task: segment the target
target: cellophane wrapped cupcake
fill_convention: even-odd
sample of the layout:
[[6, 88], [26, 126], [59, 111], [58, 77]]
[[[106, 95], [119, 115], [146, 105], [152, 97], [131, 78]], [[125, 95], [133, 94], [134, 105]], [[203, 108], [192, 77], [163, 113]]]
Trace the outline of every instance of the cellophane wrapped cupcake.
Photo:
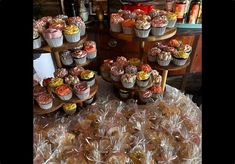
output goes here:
[[110, 28], [112, 32], [121, 32], [122, 30], [122, 24], [121, 24], [124, 20], [119, 13], [112, 13], [110, 17]]
[[96, 58], [97, 54], [97, 51], [96, 46], [92, 45], [87, 45], [83, 47], [85, 48], [84, 49], [87, 53], [87, 59], [92, 59]]
[[120, 89], [119, 92], [120, 97], [125, 99], [129, 97], [130, 93], [129, 91], [124, 90]]
[[150, 89], [150, 90], [152, 93], [152, 98], [156, 99], [160, 99], [163, 98], [163, 91], [161, 87], [162, 86], [157, 85], [153, 85]]
[[63, 105], [63, 109], [65, 113], [71, 115], [75, 113], [77, 108], [77, 107], [76, 103], [66, 103]]
[[170, 63], [172, 59], [172, 56], [170, 52], [168, 52], [162, 51], [157, 57], [157, 63], [161, 66], [168, 66]]
[[125, 69], [125, 73], [132, 74], [136, 74], [137, 72], [137, 67], [133, 65], [130, 64], [126, 66]]
[[46, 109], [44, 110], [50, 109], [53, 105], [53, 99], [52, 95], [47, 93], [44, 93], [42, 94], [38, 96], [37, 96], [36, 100], [38, 104], [41, 109]]
[[59, 78], [63, 78], [68, 75], [68, 71], [64, 68], [57, 68], [54, 73], [54, 76]]
[[81, 82], [82, 81], [86, 81], [88, 86], [92, 87], [95, 83], [95, 75], [94, 71], [88, 70], [84, 70], [80, 75]]
[[36, 49], [41, 47], [41, 36], [40, 36], [38, 31], [35, 29], [33, 29], [33, 49]]
[[72, 97], [72, 90], [65, 84], [63, 84], [61, 85], [55, 89], [55, 92], [60, 99], [64, 101], [70, 100]]
[[125, 73], [127, 74], [123, 74], [121, 77], [121, 82], [124, 88], [128, 88], [129, 89], [134, 87], [136, 80], [136, 75], [135, 74], [131, 74]]
[[184, 52], [185, 51], [178, 51], [173, 57], [173, 63], [178, 66], [181, 66], [185, 64], [189, 56], [189, 54]]
[[81, 21], [83, 20], [78, 16], [74, 17], [70, 17], [67, 19], [66, 20], [66, 21], [68, 25], [74, 24], [79, 27], [80, 31], [80, 36], [86, 35], [85, 34], [86, 30], [86, 26], [84, 22], [85, 21]]
[[83, 81], [84, 82], [80, 82], [74, 85], [73, 89], [75, 94], [80, 100], [84, 100], [89, 98], [90, 92], [90, 88], [87, 84], [87, 82]]
[[157, 56], [161, 53], [161, 49], [157, 47], [154, 47], [150, 49], [148, 56], [148, 60], [151, 62], [156, 62], [157, 60]]
[[164, 34], [167, 26], [168, 22], [167, 18], [164, 16], [160, 16], [162, 17], [154, 17], [156, 18], [152, 19], [151, 24], [151, 34], [155, 36], [160, 36]]
[[144, 91], [140, 91], [139, 94], [139, 100], [140, 98], [141, 102], [146, 103], [153, 101], [152, 100], [151, 96], [152, 98], [152, 92], [150, 90], [146, 90]]
[[69, 69], [69, 74], [71, 74], [73, 76], [80, 76], [81, 72], [83, 72], [85, 69], [84, 68], [80, 66], [77, 66]]
[[71, 54], [71, 52], [72, 51], [66, 50], [62, 52], [61, 51], [60, 58], [63, 64], [67, 66], [72, 64], [73, 62], [73, 58]]
[[69, 85], [70, 86], [72, 86], [80, 82], [79, 78], [76, 76], [69, 75], [64, 78], [65, 83]]
[[121, 80], [121, 77], [124, 73], [124, 69], [121, 67], [116, 66], [112, 66], [110, 72], [110, 76], [113, 81], [117, 82]]
[[72, 57], [73, 56], [76, 63], [77, 64], [81, 64], [79, 65], [84, 64], [85, 64], [87, 60], [86, 61], [87, 52], [83, 50], [76, 50], [72, 53]]
[[177, 19], [177, 15], [175, 13], [169, 12], [166, 14], [168, 21], [167, 27], [172, 28], [175, 26]]
[[126, 34], [133, 34], [134, 33], [135, 19], [127, 19], [123, 21], [122, 24], [123, 33]]
[[65, 27], [63, 31], [64, 33], [65, 38], [68, 42], [72, 43], [77, 42], [80, 40], [80, 30], [77, 25], [71, 24], [73, 25], [69, 25]]
[[50, 47], [59, 47], [63, 45], [63, 37], [62, 33], [59, 29], [49, 28], [45, 30], [44, 29], [43, 34], [44, 38]]
[[139, 71], [138, 73], [137, 71], [137, 85], [140, 87], [146, 87], [149, 83], [150, 75], [147, 73], [143, 71]]
[[104, 63], [102, 64], [100, 69], [102, 77], [106, 78], [110, 77], [110, 73], [113, 62], [113, 60], [109, 59], [104, 60]]
[[134, 28], [136, 36], [140, 38], [147, 38], [149, 35], [151, 28], [150, 29], [151, 25], [147, 20], [137, 20], [135, 23], [135, 28]]
[[141, 60], [138, 58], [131, 58], [128, 60], [129, 64], [136, 66], [137, 67], [139, 67], [141, 64]]

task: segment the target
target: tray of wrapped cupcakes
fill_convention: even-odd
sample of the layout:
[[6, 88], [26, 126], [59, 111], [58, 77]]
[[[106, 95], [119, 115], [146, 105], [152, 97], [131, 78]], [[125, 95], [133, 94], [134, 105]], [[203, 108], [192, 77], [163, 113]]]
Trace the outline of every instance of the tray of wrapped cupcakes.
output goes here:
[[[43, 82], [43, 86], [38, 86], [39, 88], [34, 87], [33, 93], [34, 95], [34, 99], [38, 103], [34, 103], [34, 113], [37, 114], [44, 114], [48, 113], [53, 112], [63, 106], [63, 105], [67, 103], [71, 103], [80, 104], [78, 105], [82, 106], [85, 104], [90, 104], [93, 100], [96, 93], [98, 89], [98, 81], [97, 81], [95, 76], [95, 72], [91, 70], [86, 70], [82, 67], [77, 66], [72, 68], [71, 67], [68, 71], [66, 68], [58, 68], [54, 73], [55, 77], [51, 78], [44, 79]], [[50, 104], [45, 107], [41, 105], [41, 99], [44, 101], [50, 102]], [[43, 92], [41, 91], [47, 91], [47, 97], [45, 98], [40, 98], [40, 97]], [[47, 102], [43, 102], [44, 104]]]
[[155, 41], [164, 40], [169, 38], [175, 35], [177, 31], [177, 29], [175, 26], [177, 18], [176, 14], [175, 13], [157, 9], [153, 9], [147, 13], [139, 9], [137, 9], [132, 12], [128, 10], [120, 10], [116, 13], [112, 13], [110, 16], [110, 31], [113, 36], [119, 39], [127, 40], [128, 41], [132, 41], [136, 39], [139, 40]]

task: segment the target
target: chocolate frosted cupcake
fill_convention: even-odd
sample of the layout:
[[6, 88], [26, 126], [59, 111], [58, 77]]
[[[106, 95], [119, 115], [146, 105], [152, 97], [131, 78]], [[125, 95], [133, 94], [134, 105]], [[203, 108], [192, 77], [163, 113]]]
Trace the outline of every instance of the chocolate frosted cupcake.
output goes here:
[[77, 64], [82, 64], [86, 63], [86, 60], [87, 52], [83, 50], [76, 50], [72, 53], [72, 57], [73, 56], [76, 63]]
[[69, 74], [71, 74], [73, 76], [80, 76], [81, 72], [85, 70], [84, 68], [80, 66], [77, 66], [69, 69]]
[[170, 52], [168, 52], [162, 51], [157, 57], [157, 63], [161, 66], [168, 66], [170, 63], [172, 59], [172, 56]]
[[157, 47], [152, 47], [154, 48], [151, 48], [149, 53], [148, 56], [148, 60], [151, 62], [156, 62], [157, 60], [157, 54], [158, 56], [161, 52], [161, 49]]
[[135, 23], [135, 28], [134, 28], [136, 36], [140, 38], [147, 38], [149, 35], [151, 28], [150, 29], [151, 25], [147, 20], [137, 20]]
[[125, 73], [124, 72], [123, 68], [116, 66], [112, 66], [111, 68], [110, 75], [111, 79], [116, 82], [120, 81], [121, 80], [121, 76]]
[[73, 58], [71, 54], [71, 51], [67, 50], [63, 51], [60, 55], [60, 58], [63, 64], [67, 66], [67, 65], [71, 65], [73, 62]]
[[127, 74], [123, 74], [121, 77], [121, 82], [124, 88], [133, 88], [135, 84], [136, 80], [136, 75], [134, 74], [130, 74], [126, 73]]
[[64, 68], [57, 68], [54, 73], [54, 76], [59, 78], [63, 78], [68, 75], [68, 71]]
[[162, 17], [154, 17], [156, 18], [152, 19], [151, 24], [151, 28], [152, 26], [151, 31], [152, 35], [156, 36], [160, 36], [164, 34], [168, 23], [167, 18], [164, 16], [160, 16]]
[[125, 67], [125, 73], [132, 74], [136, 74], [137, 72], [137, 67], [133, 65], [129, 65]]

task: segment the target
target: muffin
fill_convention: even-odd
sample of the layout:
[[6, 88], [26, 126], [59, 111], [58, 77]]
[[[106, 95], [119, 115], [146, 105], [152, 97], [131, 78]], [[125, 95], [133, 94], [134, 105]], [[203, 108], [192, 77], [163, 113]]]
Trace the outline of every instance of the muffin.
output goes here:
[[146, 72], [150, 77], [152, 70], [152, 69], [150, 65], [146, 64], [143, 64], [140, 66], [140, 70]]
[[133, 65], [130, 65], [129, 63], [129, 65], [125, 67], [125, 73], [132, 74], [136, 74], [137, 72], [137, 67]]
[[92, 46], [96, 48], [96, 45], [95, 41], [88, 40], [84, 42], [84, 47], [87, 46]]
[[41, 47], [41, 37], [36, 29], [33, 29], [33, 49], [36, 49]]
[[36, 97], [36, 100], [38, 104], [41, 109], [46, 109], [44, 110], [50, 109], [53, 105], [53, 100], [52, 95], [47, 93], [42, 93], [44, 94], [40, 94], [40, 95]]
[[106, 78], [110, 77], [110, 72], [113, 62], [114, 61], [110, 59], [106, 59], [105, 61], [104, 59], [104, 63], [101, 65], [101, 69], [100, 67], [102, 77]]
[[151, 24], [151, 34], [155, 36], [160, 36], [164, 34], [167, 26], [168, 22], [167, 18], [163, 16], [159, 17], [154, 17], [156, 18], [152, 19]]
[[152, 98], [152, 92], [148, 90], [144, 90], [146, 91], [140, 91], [139, 94], [139, 100], [140, 98], [141, 102], [146, 103], [153, 101], [152, 100], [151, 96]]
[[123, 74], [121, 77], [121, 82], [124, 88], [129, 88], [129, 89], [134, 87], [136, 80], [136, 75], [135, 74], [131, 74], [125, 73], [127, 74]]
[[121, 80], [121, 76], [125, 73], [124, 72], [123, 68], [116, 66], [112, 66], [110, 72], [110, 76], [113, 81], [117, 82]]
[[58, 87], [63, 84], [63, 79], [61, 78], [52, 78], [49, 83], [48, 85], [52, 92], [53, 91], [54, 93], [54, 89], [57, 87]]
[[127, 66], [128, 64], [128, 60], [123, 56], [118, 56], [116, 60], [116, 62], [118, 65], [119, 66], [123, 68]]
[[66, 84], [70, 85], [74, 85], [78, 83], [80, 81], [78, 77], [76, 76], [69, 75], [65, 77], [64, 80]]
[[43, 31], [43, 36], [46, 41], [50, 47], [59, 47], [63, 45], [63, 37], [62, 32], [58, 29], [53, 28], [49, 28]]
[[177, 19], [177, 15], [175, 13], [169, 12], [166, 14], [168, 21], [167, 27], [172, 28], [175, 26]]
[[133, 34], [134, 32], [135, 19], [127, 19], [123, 21], [122, 24], [123, 33], [126, 34]]
[[33, 97], [35, 98], [40, 95], [44, 93], [48, 93], [47, 92], [46, 88], [39, 85], [35, 85], [37, 86], [34, 86], [33, 91]]
[[86, 81], [88, 86], [92, 87], [95, 83], [95, 75], [94, 71], [88, 70], [84, 70], [80, 75], [81, 82], [82, 81]]
[[69, 25], [73, 24], [79, 27], [80, 31], [80, 36], [86, 35], [85, 34], [86, 30], [86, 26], [84, 22], [85, 21], [81, 21], [83, 20], [78, 16], [74, 17], [70, 17], [66, 19], [66, 23]]
[[112, 32], [121, 32], [122, 30], [122, 24], [121, 24], [124, 20], [121, 16], [120, 14], [116, 13], [112, 13], [110, 17], [110, 28]]
[[139, 67], [141, 64], [141, 60], [138, 58], [131, 58], [128, 60], [129, 64], [136, 66], [137, 67]]
[[87, 59], [92, 59], [96, 58], [97, 52], [96, 46], [92, 45], [88, 45], [84, 46], [84, 50], [87, 52]]
[[163, 94], [163, 90], [162, 90], [161, 86], [157, 85], [155, 85], [151, 87], [150, 90], [152, 93], [152, 98], [157, 99], [158, 99], [162, 98]]
[[76, 63], [77, 64], [85, 64], [86, 62], [86, 60], [87, 52], [83, 50], [76, 50], [72, 53], [72, 57], [73, 56]]
[[63, 109], [65, 113], [71, 115], [75, 113], [77, 108], [77, 107], [76, 103], [66, 103], [63, 105]]
[[149, 53], [148, 56], [148, 60], [151, 62], [156, 62], [157, 60], [157, 55], [159, 55], [161, 51], [161, 49], [157, 47], [152, 47], [154, 48], [151, 48]]
[[137, 20], [135, 23], [135, 28], [134, 28], [136, 36], [140, 38], [147, 38], [149, 35], [151, 28], [150, 29], [151, 25], [147, 20]]
[[189, 56], [189, 54], [184, 52], [185, 51], [178, 51], [178, 53], [176, 53], [173, 57], [173, 63], [178, 66], [181, 66], [185, 64]]
[[78, 42], [80, 39], [80, 31], [78, 27], [78, 26], [71, 24], [73, 25], [69, 25], [65, 27], [63, 31], [64, 33], [65, 39], [68, 40], [66, 41], [71, 43]]
[[63, 84], [61, 85], [55, 89], [55, 92], [60, 99], [64, 101], [70, 100], [72, 97], [72, 92], [70, 88], [65, 84]]
[[137, 85], [140, 87], [146, 87], [147, 86], [149, 82], [150, 76], [149, 74], [143, 71], [139, 71], [138, 73], [137, 71]]
[[128, 98], [130, 94], [130, 92], [125, 90], [120, 89], [119, 92], [120, 97], [126, 99], [124, 98]]
[[162, 51], [157, 57], [157, 63], [161, 66], [168, 66], [170, 63], [172, 59], [172, 56], [170, 52], [168, 52]]
[[84, 68], [80, 66], [77, 66], [69, 69], [69, 74], [73, 76], [80, 76], [81, 72], [85, 70]]
[[63, 64], [67, 66], [72, 64], [73, 62], [73, 58], [71, 54], [71, 51], [67, 50], [63, 51], [60, 53], [60, 58]]
[[54, 76], [59, 78], [63, 78], [68, 75], [68, 71], [64, 68], [57, 68], [54, 73]]
[[89, 98], [90, 92], [90, 88], [87, 83], [86, 81], [82, 81], [84, 82], [80, 82], [74, 85], [73, 89], [75, 94], [80, 100], [84, 100]]

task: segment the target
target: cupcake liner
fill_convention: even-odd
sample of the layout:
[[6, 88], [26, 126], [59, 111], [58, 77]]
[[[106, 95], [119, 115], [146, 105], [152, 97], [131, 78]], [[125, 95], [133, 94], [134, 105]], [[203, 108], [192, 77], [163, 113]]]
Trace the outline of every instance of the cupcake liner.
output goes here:
[[162, 27], [152, 27], [151, 30], [151, 34], [155, 36], [160, 36], [164, 34], [166, 29], [166, 26]]
[[61, 37], [57, 38], [49, 39], [45, 39], [49, 46], [52, 47], [59, 47], [63, 45], [63, 34]]
[[168, 22], [167, 27], [172, 28], [175, 26], [176, 22], [176, 20], [168, 20]]
[[86, 56], [85, 56], [81, 58], [74, 58], [76, 64], [82, 64], [86, 63]]
[[147, 80], [142, 81], [144, 80], [138, 80], [137, 78], [137, 85], [140, 87], [146, 87], [148, 85], [149, 81], [149, 79]]
[[86, 81], [88, 86], [91, 87], [95, 84], [95, 77], [94, 77], [89, 80], [80, 79], [82, 80], [80, 81]]
[[38, 38], [34, 39], [33, 40], [33, 49], [36, 49], [41, 47], [41, 43], [42, 41], [40, 35]]
[[78, 33], [70, 35], [68, 35], [64, 34], [66, 41], [71, 43], [78, 42], [80, 39], [80, 32], [78, 32]]
[[178, 66], [181, 66], [185, 64], [187, 60], [188, 59], [178, 59], [173, 57], [173, 63]]
[[128, 98], [129, 97], [129, 93], [127, 92], [128, 93], [119, 92], [121, 98]]
[[135, 83], [134, 81], [134, 83], [130, 83], [121, 81], [122, 84], [124, 88], [128, 88], [129, 89], [134, 87]]
[[75, 91], [75, 95], [81, 100], [84, 100], [88, 98], [90, 94], [90, 92], [85, 93], [81, 94], [80, 94], [76, 92]]
[[73, 59], [71, 58], [72, 59], [68, 59], [64, 60], [62, 57], [61, 60], [64, 65], [71, 65], [73, 63]]
[[148, 60], [151, 62], [156, 62], [157, 60], [157, 56], [148, 55]]
[[70, 100], [72, 97], [72, 92], [70, 92], [70, 93], [64, 96], [62, 96], [58, 95], [59, 98], [64, 101]]
[[143, 30], [134, 28], [136, 36], [140, 38], [147, 38], [149, 35], [151, 28], [147, 29], [148, 30]]
[[125, 34], [133, 34], [134, 32], [133, 27], [126, 27], [122, 26], [123, 32]]
[[69, 110], [64, 110], [65, 113], [69, 115], [71, 115], [75, 113], [76, 112], [76, 108]]
[[157, 59], [157, 63], [161, 66], [168, 66], [170, 64], [171, 60], [161, 60]]
[[101, 71], [101, 73], [102, 77], [106, 78], [110, 77], [110, 73], [108, 72]]
[[88, 105], [92, 103], [94, 99], [94, 95], [93, 97], [85, 101], [84, 103]]
[[42, 104], [38, 103], [38, 104], [41, 109], [46, 109], [44, 110], [50, 109], [53, 105], [53, 101], [52, 101], [47, 104]]
[[122, 28], [121, 23], [115, 24], [116, 23], [111, 23], [110, 25], [112, 33], [113, 32], [122, 32]]
[[95, 52], [87, 52], [87, 59], [92, 59], [96, 58], [97, 54], [97, 51], [93, 51]]
[[110, 73], [110, 76], [113, 81], [117, 82], [121, 80], [121, 75], [115, 76], [114, 75]]

